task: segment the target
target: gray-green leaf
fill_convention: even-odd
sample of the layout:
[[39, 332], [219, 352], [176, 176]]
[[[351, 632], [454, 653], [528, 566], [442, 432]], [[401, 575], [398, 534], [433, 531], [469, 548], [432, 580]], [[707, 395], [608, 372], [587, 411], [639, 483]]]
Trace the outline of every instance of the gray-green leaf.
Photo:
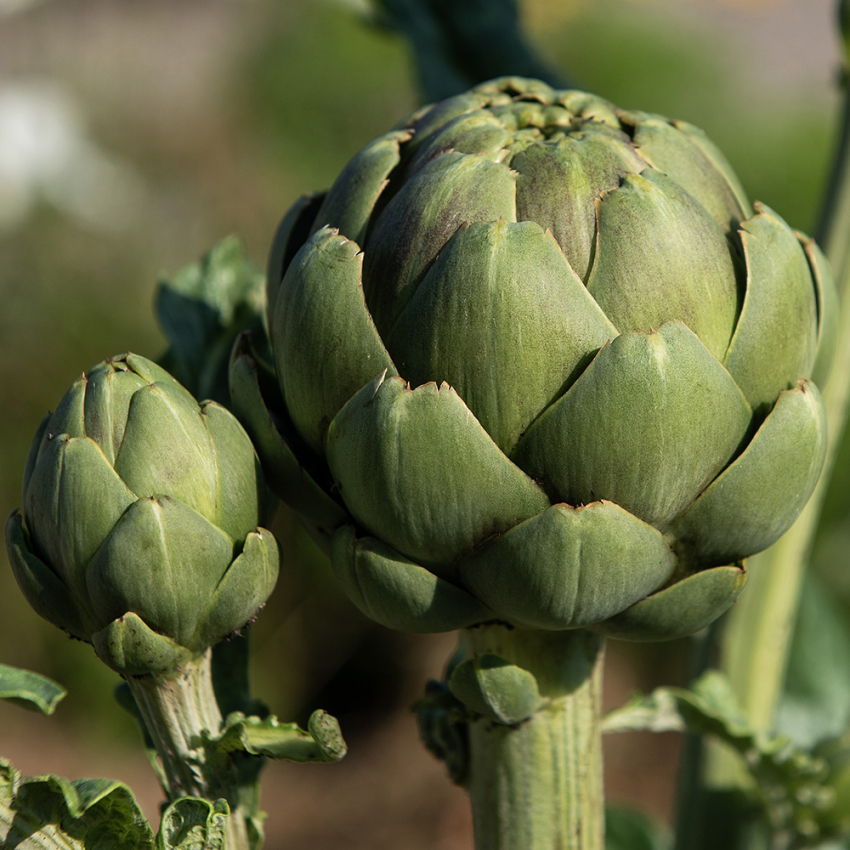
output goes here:
[[325, 712], [317, 709], [310, 717], [307, 732], [294, 723], [282, 723], [274, 716], [263, 718], [255, 716], [246, 716], [240, 712], [235, 712], [228, 716], [220, 735], [210, 739], [223, 752], [243, 751], [252, 755], [301, 762], [331, 762], [340, 760], [347, 753], [347, 746], [342, 736], [337, 720]]
[[752, 796], [773, 832], [792, 836], [797, 843], [789, 842], [788, 846], [812, 846], [819, 837], [821, 820], [828, 816], [832, 793], [827, 784], [829, 770], [826, 762], [795, 746], [787, 736], [756, 730], [741, 712], [728, 678], [717, 671], [710, 670], [694, 683], [691, 690], [663, 687], [646, 696], [638, 696], [625, 706], [610, 713], [603, 721], [603, 731], [647, 730], [656, 731], [684, 731], [716, 737], [739, 753], [753, 780]]
[[163, 815], [157, 839], [157, 850], [224, 850], [226, 836], [225, 832], [227, 819], [230, 813], [227, 802], [222, 798], [214, 802], [200, 798], [186, 797], [174, 801], [168, 806]]
[[83, 779], [72, 781], [56, 776], [21, 777], [18, 772], [8, 761], [0, 759], [0, 847], [18, 850], [113, 850], [117, 847], [127, 850], [154, 850], [153, 833], [128, 787], [120, 782], [103, 779]]
[[0, 699], [5, 699], [31, 710], [38, 710], [47, 715], [52, 714], [58, 704], [67, 694], [66, 689], [52, 680], [37, 673], [0, 664]]

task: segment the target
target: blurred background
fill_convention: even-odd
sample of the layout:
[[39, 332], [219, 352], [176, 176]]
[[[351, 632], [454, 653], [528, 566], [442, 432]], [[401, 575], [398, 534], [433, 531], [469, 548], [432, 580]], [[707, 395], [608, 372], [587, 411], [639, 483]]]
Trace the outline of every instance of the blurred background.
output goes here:
[[[302, 192], [327, 187], [351, 154], [420, 105], [415, 69], [404, 38], [381, 26], [367, 0], [0, 0], [0, 380], [5, 391], [0, 420], [0, 516], [19, 506], [22, 467], [34, 429], [76, 376], [107, 356], [130, 350], [155, 358], [166, 346], [150, 308], [157, 278], [171, 275], [231, 232], [243, 237], [249, 255], [261, 268], [275, 223]], [[623, 107], [659, 112], [700, 125], [723, 148], [751, 196], [765, 201], [796, 227], [812, 232], [837, 126], [839, 58], [832, 0], [521, 0], [521, 12], [529, 41], [552, 68]], [[470, 848], [471, 825], [464, 793], [448, 783], [442, 767], [420, 747], [410, 706], [429, 677], [438, 677], [453, 648], [453, 636], [399, 636], [368, 623], [335, 589], [328, 563], [282, 507], [273, 527], [282, 543], [284, 562], [278, 589], [253, 629], [255, 691], [281, 719], [302, 721], [318, 706], [338, 715], [351, 750], [340, 765], [268, 765], [263, 783], [269, 848]], [[159, 789], [138, 745], [138, 730], [111, 698], [117, 678], [97, 661], [90, 647], [70, 640], [35, 616], [18, 592], [3, 553], [0, 557], [0, 662], [34, 669], [61, 681], [71, 692], [51, 719], [0, 704], [0, 752], [25, 773], [113, 777], [130, 783], [150, 818], [157, 819]], [[634, 805], [669, 823], [679, 739], [640, 733], [606, 740], [606, 781], [610, 800]], [[618, 706], [635, 690], [686, 681], [686, 646], [676, 643], [656, 646], [610, 645], [605, 705]], [[850, 611], [848, 496], [837, 487], [830, 498], [815, 563], [841, 605]]]

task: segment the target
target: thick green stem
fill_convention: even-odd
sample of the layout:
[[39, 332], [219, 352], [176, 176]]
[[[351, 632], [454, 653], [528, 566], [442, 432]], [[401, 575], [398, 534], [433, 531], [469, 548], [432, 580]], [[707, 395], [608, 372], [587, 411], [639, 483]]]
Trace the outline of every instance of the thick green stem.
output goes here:
[[472, 803], [476, 850], [604, 850], [604, 802], [600, 719], [603, 639], [584, 631], [552, 632], [527, 631], [506, 626], [485, 626], [464, 631], [462, 644], [466, 657], [498, 656], [533, 674], [546, 705], [526, 720], [511, 726], [480, 718], [469, 723], [470, 766], [467, 787]]
[[174, 675], [162, 678], [147, 676], [127, 679], [128, 684], [160, 758], [169, 802], [188, 795], [213, 800], [224, 798], [230, 806], [231, 815], [227, 820], [227, 834], [225, 850], [246, 850], [250, 847], [244, 816], [240, 809], [237, 774], [232, 758], [216, 752], [204, 741], [204, 732], [218, 733], [222, 725], [222, 715], [214, 693], [211, 671], [211, 649], [179, 667]]

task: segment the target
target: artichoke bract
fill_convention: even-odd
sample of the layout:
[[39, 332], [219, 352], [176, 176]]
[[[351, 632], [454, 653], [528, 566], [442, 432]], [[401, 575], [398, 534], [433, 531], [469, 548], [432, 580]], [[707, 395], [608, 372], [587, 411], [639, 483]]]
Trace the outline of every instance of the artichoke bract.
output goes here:
[[425, 109], [354, 156], [327, 194], [302, 198], [282, 220], [269, 260], [267, 323], [275, 361], [267, 367], [246, 338], [231, 363], [231, 390], [236, 409], [255, 441], [273, 486], [327, 548], [343, 586], [363, 612], [389, 627], [418, 631], [448, 630], [495, 620], [535, 629], [589, 628], [628, 639], [664, 639], [696, 632], [729, 607], [744, 584], [744, 558], [771, 545], [795, 520], [816, 484], [825, 453], [825, 418], [818, 386], [827, 378], [836, 334], [837, 298], [827, 263], [817, 246], [763, 204], [752, 208], [728, 162], [703, 132], [687, 123], [618, 108], [597, 96], [506, 77]]
[[123, 675], [165, 674], [247, 624], [270, 595], [277, 578], [279, 559], [275, 536], [257, 525], [267, 509], [267, 488], [251, 441], [235, 417], [215, 402], [200, 404], [162, 368], [142, 357], [128, 353], [101, 363], [73, 384], [52, 414], [44, 419], [30, 449], [23, 481], [23, 515], [13, 511], [6, 525], [7, 551], [17, 583], [36, 612], [73, 636], [93, 644], [101, 660]]

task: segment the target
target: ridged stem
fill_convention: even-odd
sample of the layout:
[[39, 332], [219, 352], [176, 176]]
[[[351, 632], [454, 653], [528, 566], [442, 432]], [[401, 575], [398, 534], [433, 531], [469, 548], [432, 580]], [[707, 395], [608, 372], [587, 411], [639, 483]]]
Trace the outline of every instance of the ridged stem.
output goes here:
[[470, 767], [467, 788], [472, 804], [476, 850], [604, 850], [604, 800], [600, 720], [603, 643], [601, 637], [581, 631], [543, 633], [500, 626], [487, 626], [464, 631], [462, 643], [466, 657], [493, 653], [535, 675], [541, 695], [549, 700], [547, 706], [514, 727], [479, 718], [469, 724]]
[[225, 850], [247, 850], [250, 846], [244, 817], [240, 809], [237, 774], [231, 758], [212, 749], [204, 740], [204, 732], [218, 733], [222, 725], [222, 715], [214, 693], [211, 669], [211, 649], [183, 664], [173, 675], [166, 677], [145, 676], [127, 679], [128, 684], [160, 758], [169, 802], [185, 796], [201, 797], [213, 801], [220, 798], [227, 799], [232, 814], [227, 818]]

